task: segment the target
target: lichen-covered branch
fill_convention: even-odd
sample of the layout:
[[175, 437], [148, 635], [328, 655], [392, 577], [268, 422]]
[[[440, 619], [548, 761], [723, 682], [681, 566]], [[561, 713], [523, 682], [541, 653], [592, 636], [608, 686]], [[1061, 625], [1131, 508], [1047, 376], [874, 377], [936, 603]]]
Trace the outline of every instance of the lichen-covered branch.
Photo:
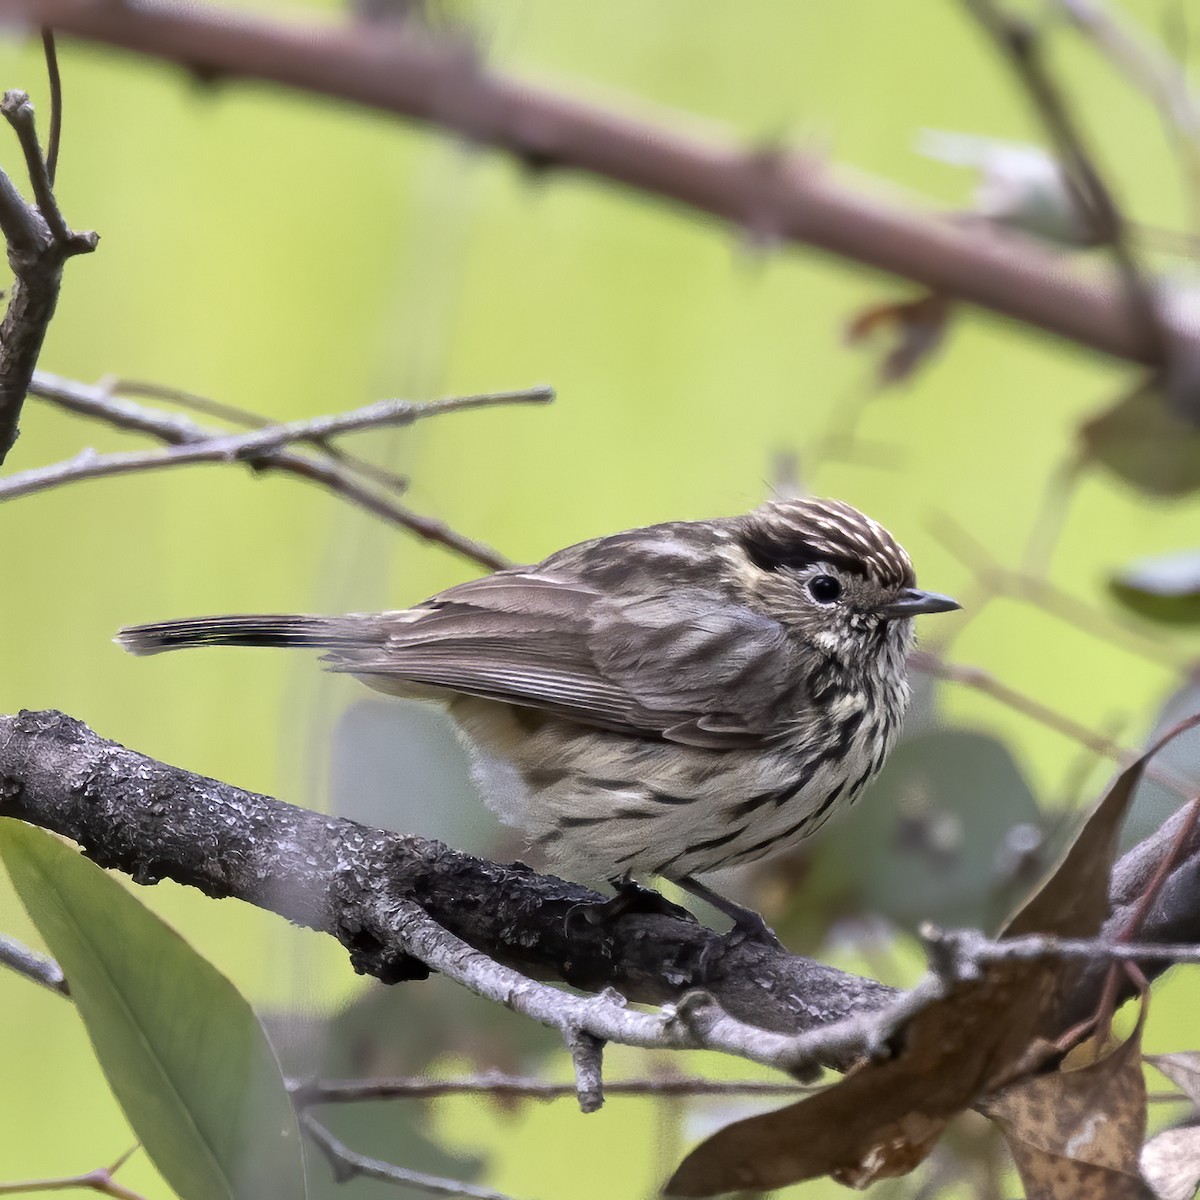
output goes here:
[[[170, 767], [100, 738], [81, 723], [56, 712], [0, 717], [0, 812], [70, 836], [93, 859], [146, 885], [167, 877], [216, 897], [233, 896], [340, 939], [356, 969], [389, 982], [422, 977], [432, 967], [478, 992], [571, 1036], [667, 1048], [711, 1047], [805, 1076], [819, 1064], [844, 1069], [947, 984], [935, 971], [909, 994], [769, 946], [663, 915], [630, 913], [600, 926], [568, 918], [575, 907], [602, 899], [586, 888], [534, 872], [520, 864], [500, 865], [454, 851], [438, 843], [332, 818]], [[1137, 935], [1143, 951], [1123, 949], [1152, 974], [1170, 965], [1148, 949], [1161, 942], [1200, 942], [1200, 834], [1179, 847], [1179, 860]], [[1112, 876], [1114, 910], [1103, 939], [1116, 940], [1139, 902], [1141, 884], [1157, 870], [1182, 829], [1178, 817], [1120, 861]], [[996, 943], [957, 941], [956, 957], [969, 965], [997, 955]], [[1095, 1002], [1103, 958], [1076, 991], [1081, 1012]], [[1015, 945], [1005, 954], [1053, 954], [1054, 943]], [[554, 979], [600, 995], [584, 998], [536, 981]], [[624, 999], [670, 1006], [657, 1014], [629, 1009]], [[598, 1063], [592, 1054], [590, 1089], [598, 1095]], [[1068, 944], [1061, 951], [1077, 955], [1086, 949]]]

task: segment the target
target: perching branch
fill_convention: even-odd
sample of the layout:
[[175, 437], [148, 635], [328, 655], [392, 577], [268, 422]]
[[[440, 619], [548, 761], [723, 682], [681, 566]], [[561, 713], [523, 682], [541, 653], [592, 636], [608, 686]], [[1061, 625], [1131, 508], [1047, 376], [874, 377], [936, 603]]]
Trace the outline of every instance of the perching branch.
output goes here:
[[[567, 919], [575, 908], [601, 899], [595, 892], [515, 865], [503, 866], [450, 850], [441, 844], [331, 818], [170, 767], [103, 740], [77, 721], [51, 712], [0, 717], [0, 812], [69, 836], [102, 866], [118, 868], [145, 885], [167, 877], [216, 897], [234, 896], [340, 939], [356, 969], [391, 982], [436, 970], [489, 998], [572, 1037], [667, 1049], [714, 1048], [805, 1077], [822, 1064], [843, 1069], [882, 1044], [899, 1023], [944, 991], [953, 973], [933, 972], [907, 994], [769, 946], [719, 934], [680, 918], [632, 913], [602, 925]], [[1140, 965], [1150, 975], [1166, 968], [1158, 942], [1200, 943], [1200, 833], [1179, 840], [1180, 825], [1174, 818], [1115, 867], [1111, 890], [1116, 910], [1091, 954], [1106, 955], [1143, 894], [1136, 885], [1152, 876], [1169, 850], [1178, 849], [1177, 863], [1140, 930]], [[1091, 972], [1076, 994], [1079, 1007], [1095, 1006], [1095, 972]], [[624, 999], [669, 1006], [654, 1014], [627, 1008]], [[567, 993], [536, 979], [557, 979], [595, 996]], [[995, 943], [986, 943], [974, 959], [964, 950], [955, 959], [965, 970]], [[1002, 953], [1054, 953], [1050, 943]]]
[[[194, 5], [86, 3], [79, 0], [0, 0], [0, 13], [80, 38], [184, 66], [209, 83], [229, 78], [271, 83], [394, 113], [508, 152], [531, 169], [572, 169], [725, 221], [760, 242], [792, 241], [903, 278], [1116, 357], [1160, 366], [1163, 346], [1139, 315], [1118, 276], [1095, 283], [1040, 247], [1001, 232], [967, 229], [934, 215], [916, 212], [837, 180], [814, 157], [750, 151], [734, 143], [683, 133], [684, 121], [667, 126], [613, 112], [490, 71], [461, 45], [440, 43], [408, 29], [346, 23], [315, 26]], [[1197, 340], [1197, 329], [1172, 330], [1185, 342]]]
[[73, 233], [68, 227], [55, 201], [49, 168], [38, 143], [32, 104], [24, 91], [7, 91], [0, 103], [0, 112], [14, 129], [23, 151], [35, 202], [27, 202], [7, 175], [0, 169], [0, 229], [6, 242], [9, 265], [15, 277], [7, 309], [0, 327], [0, 465], [4, 461], [18, 437], [20, 414], [57, 301], [64, 266], [68, 258], [94, 250], [98, 240], [96, 233]]

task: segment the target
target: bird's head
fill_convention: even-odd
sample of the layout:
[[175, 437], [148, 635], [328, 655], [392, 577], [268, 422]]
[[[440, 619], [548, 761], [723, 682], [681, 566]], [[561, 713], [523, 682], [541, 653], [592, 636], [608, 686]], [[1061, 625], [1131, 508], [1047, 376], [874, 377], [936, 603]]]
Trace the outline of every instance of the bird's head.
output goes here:
[[904, 673], [904, 658], [913, 641], [913, 616], [956, 610], [961, 606], [947, 596], [918, 589], [910, 557], [883, 526], [841, 501], [817, 499], [771, 500], [737, 521], [735, 536], [745, 555], [744, 577], [761, 611], [774, 618], [820, 654], [833, 658], [852, 674]]

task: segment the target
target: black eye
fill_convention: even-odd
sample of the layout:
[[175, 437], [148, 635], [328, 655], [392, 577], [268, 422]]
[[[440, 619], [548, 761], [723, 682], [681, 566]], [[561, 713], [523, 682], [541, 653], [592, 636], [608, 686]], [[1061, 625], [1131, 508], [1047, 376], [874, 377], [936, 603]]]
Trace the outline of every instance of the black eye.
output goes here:
[[813, 599], [819, 603], [824, 604], [832, 603], [839, 599], [842, 593], [842, 586], [839, 580], [829, 575], [819, 575], [812, 578], [807, 584], [808, 590]]

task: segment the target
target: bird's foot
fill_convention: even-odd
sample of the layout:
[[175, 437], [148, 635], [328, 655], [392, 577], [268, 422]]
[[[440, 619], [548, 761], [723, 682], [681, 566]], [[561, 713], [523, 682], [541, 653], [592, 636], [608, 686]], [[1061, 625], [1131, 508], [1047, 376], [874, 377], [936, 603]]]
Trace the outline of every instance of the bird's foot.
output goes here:
[[602, 926], [629, 914], [665, 915], [695, 923], [697, 919], [690, 911], [669, 901], [658, 892], [640, 885], [628, 874], [609, 880], [616, 894], [607, 901], [575, 905], [567, 914], [568, 933], [572, 923], [581, 920], [592, 926]]
[[774, 932], [759, 913], [735, 902], [709, 888], [691, 876], [684, 876], [674, 880], [681, 888], [712, 906], [732, 920], [733, 928], [727, 936], [737, 942], [751, 942], [775, 949], [785, 949]]
[[733, 928], [727, 936], [739, 942], [749, 942], [763, 945], [772, 949], [785, 949], [778, 937], [760, 914], [748, 908], [742, 908], [740, 914], [733, 917]]

